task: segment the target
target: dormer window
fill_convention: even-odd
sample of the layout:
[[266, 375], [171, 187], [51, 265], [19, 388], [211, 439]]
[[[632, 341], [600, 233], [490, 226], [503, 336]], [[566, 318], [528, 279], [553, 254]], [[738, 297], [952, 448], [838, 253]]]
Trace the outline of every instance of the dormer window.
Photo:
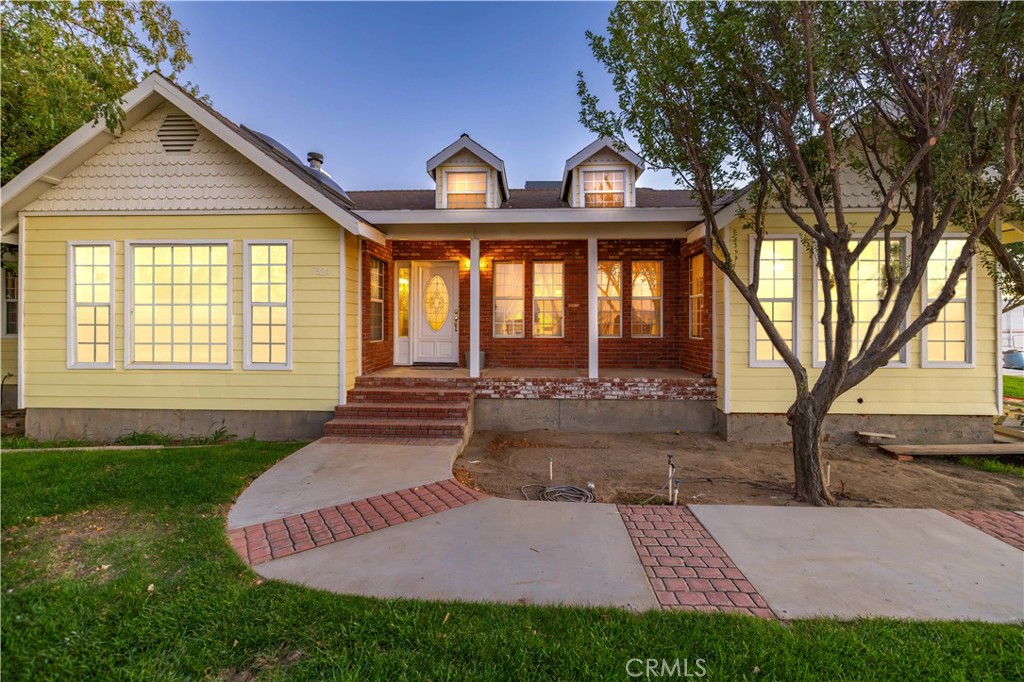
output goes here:
[[446, 206], [450, 209], [481, 209], [487, 207], [487, 172], [457, 172], [447, 171], [446, 175], [447, 189]]
[[588, 171], [581, 172], [583, 181], [584, 207], [589, 208], [620, 208], [625, 206], [625, 170], [604, 170]]

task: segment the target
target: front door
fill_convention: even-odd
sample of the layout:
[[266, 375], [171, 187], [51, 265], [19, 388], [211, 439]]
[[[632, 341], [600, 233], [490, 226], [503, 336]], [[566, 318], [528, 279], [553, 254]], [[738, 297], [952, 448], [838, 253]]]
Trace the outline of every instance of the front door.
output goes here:
[[414, 335], [412, 341], [414, 363], [458, 363], [458, 262], [438, 262], [426, 263], [418, 262], [413, 264], [415, 272], [415, 296], [413, 302]]

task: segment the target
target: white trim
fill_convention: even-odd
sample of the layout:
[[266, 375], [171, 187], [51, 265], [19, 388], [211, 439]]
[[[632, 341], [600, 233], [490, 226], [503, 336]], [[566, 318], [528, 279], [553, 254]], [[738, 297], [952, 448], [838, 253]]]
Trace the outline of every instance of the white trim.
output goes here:
[[[930, 361], [927, 356], [928, 332], [929, 325], [925, 326], [921, 332], [920, 337], [921, 368], [928, 368], [971, 369], [975, 367], [976, 309], [976, 278], [975, 255], [970, 259], [965, 277], [967, 285], [965, 313], [965, 331], [966, 361], [960, 362]], [[920, 299], [922, 312], [927, 307], [929, 300], [927, 288], [928, 284], [927, 279], [928, 275], [926, 266], [921, 285]], [[943, 235], [940, 241], [947, 240], [963, 240], [968, 236], [963, 233], [949, 233]], [[1001, 352], [996, 356], [996, 363], [1002, 365]], [[999, 296], [998, 290], [995, 295], [998, 303]]]
[[643, 173], [645, 166], [641, 157], [627, 147], [622, 151], [615, 148], [616, 141], [609, 137], [601, 137], [586, 146], [567, 160], [564, 166], [560, 196], [565, 199], [570, 186], [569, 180], [571, 176], [579, 185], [578, 178], [574, 172], [581, 164], [603, 149], [607, 148], [633, 166], [637, 170], [636, 179]]
[[1003, 415], [1003, 359], [1001, 343], [1002, 327], [1002, 308], [1001, 295], [998, 287], [994, 287], [994, 299], [996, 326], [995, 343], [995, 360], [997, 369], [996, 374], [996, 415]]
[[[624, 266], [623, 260], [619, 259], [597, 259], [597, 273], [599, 278], [601, 262], [618, 264], [619, 270], [619, 293], [618, 297], [602, 296], [598, 286], [598, 306], [597, 310], [598, 330], [598, 339], [613, 338], [623, 338], [623, 331], [624, 323], [623, 310]], [[601, 300], [615, 300], [617, 299], [619, 303], [619, 313], [620, 317], [618, 334], [600, 334], [600, 304]]]
[[[369, 279], [367, 283], [367, 301], [370, 306], [370, 325], [369, 329], [370, 337], [368, 341], [370, 344], [383, 342], [386, 338], [386, 297], [387, 289], [386, 284], [388, 263], [377, 257], [368, 253], [369, 261]], [[381, 321], [380, 338], [373, 338], [372, 315], [373, 317], [373, 303], [380, 303]], [[375, 283], [374, 268], [375, 264], [379, 264], [379, 268], [382, 282], [380, 290], [381, 298], [373, 298], [373, 291]]]
[[[16, 319], [15, 324], [17, 331], [13, 333], [9, 332], [7, 323], [8, 319], [7, 313], [8, 301], [6, 294], [6, 282], [4, 278], [2, 285], [4, 289], [0, 301], [0, 326], [2, 326], [2, 333], [0, 333], [0, 338], [17, 338], [19, 334], [20, 328]], [[15, 304], [20, 308], [19, 289], [20, 291], [20, 269], [17, 269], [14, 274], [15, 280], [15, 300]], [[20, 315], [16, 308], [16, 318]], [[17, 263], [17, 255], [15, 255], [15, 263]], [[3, 277], [6, 278], [6, 272]]]
[[18, 350], [17, 369], [17, 409], [25, 409], [25, 374], [24, 370], [25, 358], [25, 347], [24, 340], [25, 336], [24, 321], [25, 297], [25, 279], [24, 274], [26, 228], [24, 215], [18, 214], [18, 268], [19, 276], [18, 280], [19, 296], [17, 349]]
[[[499, 205], [494, 200], [490, 173], [492, 169], [481, 166], [455, 166], [444, 168], [442, 174], [442, 190], [439, 197], [439, 209], [464, 211], [475, 210], [486, 210], [495, 208]], [[447, 203], [449, 191], [448, 186], [448, 176], [453, 173], [458, 174], [483, 174], [485, 178], [485, 184], [483, 193], [485, 200], [485, 207], [481, 209], [449, 209]], [[454, 192], [455, 194], [474, 195], [479, 195], [481, 192]]]
[[[665, 337], [665, 312], [664, 308], [665, 290], [665, 271], [663, 259], [631, 259], [630, 264], [630, 298], [631, 302], [630, 331], [630, 338], [646, 339], [661, 338]], [[639, 262], [657, 262], [659, 266], [659, 288], [662, 293], [658, 296], [635, 296], [633, 292], [635, 282], [634, 265]], [[657, 301], [659, 305], [658, 334], [636, 334], [633, 329], [634, 315], [634, 303], [637, 299], [643, 301], [648, 300]]]
[[[822, 332], [820, 321], [818, 317], [818, 301], [820, 282], [817, 260], [818, 255], [816, 250], [811, 256], [811, 274], [812, 285], [811, 316], [812, 368], [823, 368], [825, 364], [825, 359], [819, 356], [819, 336]], [[888, 368], [901, 369], [910, 367], [910, 346], [909, 341], [895, 357], [881, 368]], [[905, 261], [909, 254], [909, 235], [905, 234], [894, 235], [894, 239], [902, 242], [901, 256]], [[908, 306], [900, 331], [904, 331], [909, 324], [910, 316], [910, 307]], [[864, 235], [853, 235], [850, 241], [858, 239]], [[884, 241], [884, 237], [879, 237], [871, 241]], [[854, 356], [858, 352], [859, 348], [853, 349]]]
[[[730, 287], [731, 283], [724, 271], [722, 271], [723, 307], [723, 373], [721, 389], [723, 393], [722, 410], [724, 414], [730, 414], [731, 409], [730, 396], [730, 368], [731, 364], [730, 351]], [[718, 335], [713, 335], [713, 340]]]
[[612, 191], [592, 191], [588, 192], [585, 188], [585, 174], [590, 173], [597, 173], [618, 172], [622, 174], [623, 187], [621, 193], [623, 197], [623, 207], [602, 207], [608, 210], [618, 210], [635, 207], [635, 201], [630, 201], [631, 194], [630, 189], [631, 179], [628, 165], [623, 164], [618, 166], [606, 165], [583, 166], [579, 167], [580, 179], [580, 203], [573, 208], [586, 208], [586, 194], [615, 194], [620, 192]]
[[426, 164], [427, 174], [436, 181], [436, 168], [461, 151], [467, 150], [491, 167], [499, 174], [500, 188], [506, 198], [510, 196], [507, 181], [504, 163], [503, 161], [474, 140], [468, 134], [463, 134], [457, 140], [446, 147], [440, 152], [429, 159]]
[[[541, 339], [556, 339], [565, 337], [567, 316], [565, 289], [566, 275], [566, 262], [562, 260], [554, 260], [548, 259], [531, 261], [532, 274], [531, 281], [531, 337]], [[556, 335], [537, 335], [537, 304], [538, 300], [545, 301], [561, 300], [562, 304], [562, 312], [561, 333]], [[536, 293], [537, 265], [556, 264], [561, 265], [562, 288], [562, 297], [538, 297]], [[524, 281], [525, 279], [525, 266], [524, 268]]]
[[[262, 239], [260, 240], [243, 240], [243, 370], [262, 370], [279, 371], [292, 369], [293, 345], [293, 311], [294, 307], [293, 292], [293, 257], [292, 240], [280, 239]], [[287, 250], [286, 275], [286, 350], [286, 363], [254, 363], [251, 358], [251, 319], [253, 304], [251, 297], [251, 259], [250, 248], [254, 245], [285, 245]], [[272, 307], [282, 307], [278, 304]]]
[[358, 294], [357, 315], [357, 361], [358, 375], [360, 376], [364, 373], [363, 366], [363, 303], [364, 269], [363, 265], [365, 248], [362, 241], [357, 239], [357, 251], [358, 255], [357, 264], [357, 277], [358, 283], [357, 290]]
[[[598, 273], [598, 245], [596, 237], [590, 237], [587, 242], [588, 264], [588, 376], [592, 379], [598, 378], [599, 372], [599, 354], [598, 291], [597, 283]], [[623, 324], [620, 316], [620, 332]], [[621, 295], [621, 281], [620, 283], [620, 297]], [[620, 262], [620, 272], [622, 267]]]
[[[424, 226], [468, 224], [475, 227], [490, 224], [519, 224], [534, 225], [540, 223], [567, 224], [585, 224], [589, 228], [592, 223], [619, 223], [617, 230], [622, 233], [622, 238], [633, 238], [633, 233], [622, 227], [627, 223], [674, 222], [672, 234], [675, 238], [683, 238], [691, 226], [677, 223], [697, 223], [703, 218], [699, 208], [659, 207], [591, 208], [570, 208], [542, 208], [468, 209], [450, 210], [441, 208], [416, 210], [362, 210], [357, 213], [365, 219], [379, 225], [420, 225]], [[444, 238], [439, 236], [418, 235], [408, 239]], [[480, 234], [481, 238], [492, 239], [490, 235]], [[472, 234], [466, 233], [461, 239], [468, 239]], [[395, 238], [389, 230], [387, 239]], [[518, 237], [524, 239], [533, 239], [537, 237]]]
[[345, 405], [347, 397], [347, 360], [346, 356], [347, 344], [347, 311], [346, 244], [347, 232], [339, 229], [339, 360], [339, 382], [338, 405]]
[[[207, 370], [233, 370], [233, 333], [234, 329], [233, 306], [234, 293], [233, 260], [233, 240], [205, 239], [207, 240], [125, 240], [124, 269], [124, 285], [125, 289], [124, 302], [124, 369], [129, 370], [162, 370], [179, 369], [209, 371]], [[133, 354], [134, 342], [134, 247], [140, 245], [192, 246], [197, 245], [223, 245], [227, 247], [227, 285], [228, 289], [227, 304], [227, 339], [226, 360], [225, 364], [191, 363], [135, 363]]]
[[[705, 298], [706, 280], [707, 275], [705, 265], [704, 257], [705, 255], [703, 249], [687, 257], [687, 296], [688, 294], [687, 338], [693, 340], [704, 340], [703, 332], [705, 316], [707, 311]], [[692, 280], [693, 272], [692, 263], [695, 259], [700, 259], [702, 271], [701, 291], [699, 295], [692, 294]], [[693, 322], [693, 300], [697, 298], [701, 299], [701, 310], [702, 312], [700, 330], [702, 335], [698, 336], [692, 336]]]
[[29, 217], [101, 216], [160, 216], [201, 215], [263, 215], [267, 214], [282, 215], [298, 214], [307, 215], [322, 215], [321, 211], [314, 209], [197, 209], [183, 208], [179, 210], [98, 210], [37, 210], [23, 211], [22, 213]]
[[480, 242], [479, 238], [473, 238], [470, 243], [470, 347], [469, 370], [470, 378], [478, 378], [480, 374], [479, 354], [480, 350], [480, 327], [481, 319], [480, 302], [481, 298], [480, 281]]
[[[115, 365], [114, 361], [115, 351], [114, 323], [116, 300], [116, 241], [84, 241], [68, 241], [66, 257], [67, 267], [66, 280], [67, 286], [66, 307], [66, 335], [67, 349], [66, 366], [68, 370], [87, 369], [113, 369]], [[108, 308], [109, 361], [104, 363], [77, 361], [77, 313], [76, 280], [77, 264], [75, 260], [75, 248], [80, 246], [107, 246], [110, 250], [109, 276], [110, 280], [110, 301], [105, 304]]]
[[[793, 233], [766, 234], [763, 241], [781, 241], [788, 240], [794, 242], [794, 289], [793, 308], [793, 342], [792, 351], [799, 359], [801, 355], [801, 346], [800, 331], [803, 313], [801, 292], [802, 286], [802, 274], [801, 269], [803, 257], [802, 244], [800, 240], [800, 235]], [[748, 305], [749, 317], [749, 336], [748, 340], [749, 366], [753, 368], [787, 367], [786, 363], [782, 360], [767, 361], [756, 359], [756, 330], [758, 322], [752, 308]], [[751, 234], [749, 238], [748, 275], [752, 274], [756, 235]]]

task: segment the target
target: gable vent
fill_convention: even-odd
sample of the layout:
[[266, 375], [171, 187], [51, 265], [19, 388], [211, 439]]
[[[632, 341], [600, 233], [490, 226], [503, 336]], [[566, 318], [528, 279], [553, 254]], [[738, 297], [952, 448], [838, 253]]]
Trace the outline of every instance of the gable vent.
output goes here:
[[172, 113], [167, 115], [157, 133], [159, 139], [165, 152], [172, 153], [187, 153], [191, 152], [199, 136], [199, 131], [195, 122], [188, 115]]

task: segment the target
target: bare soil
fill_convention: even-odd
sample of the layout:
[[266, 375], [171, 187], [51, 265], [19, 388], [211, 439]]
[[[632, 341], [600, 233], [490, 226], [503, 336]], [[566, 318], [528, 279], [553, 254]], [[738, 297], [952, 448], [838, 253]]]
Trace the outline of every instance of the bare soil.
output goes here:
[[[800, 504], [792, 500], [793, 470], [791, 447], [787, 444], [763, 445], [728, 443], [709, 433], [655, 434], [647, 433], [595, 434], [535, 431], [510, 434], [477, 431], [455, 465], [457, 477], [494, 496], [524, 500], [522, 487], [530, 484], [582, 486], [593, 481], [598, 502], [639, 503], [654, 495], [668, 479], [667, 455], [672, 454], [680, 484], [679, 504], [739, 504], [788, 506]], [[839, 506], [1006, 510], [1024, 509], [1024, 478], [982, 471], [934, 458], [918, 458], [909, 463], [892, 460], [870, 445], [825, 443], [821, 460], [831, 463], [831, 488]], [[554, 479], [549, 481], [549, 458], [553, 459]], [[665, 503], [665, 497], [657, 497], [651, 503]], [[527, 491], [534, 500], [536, 488]]]

